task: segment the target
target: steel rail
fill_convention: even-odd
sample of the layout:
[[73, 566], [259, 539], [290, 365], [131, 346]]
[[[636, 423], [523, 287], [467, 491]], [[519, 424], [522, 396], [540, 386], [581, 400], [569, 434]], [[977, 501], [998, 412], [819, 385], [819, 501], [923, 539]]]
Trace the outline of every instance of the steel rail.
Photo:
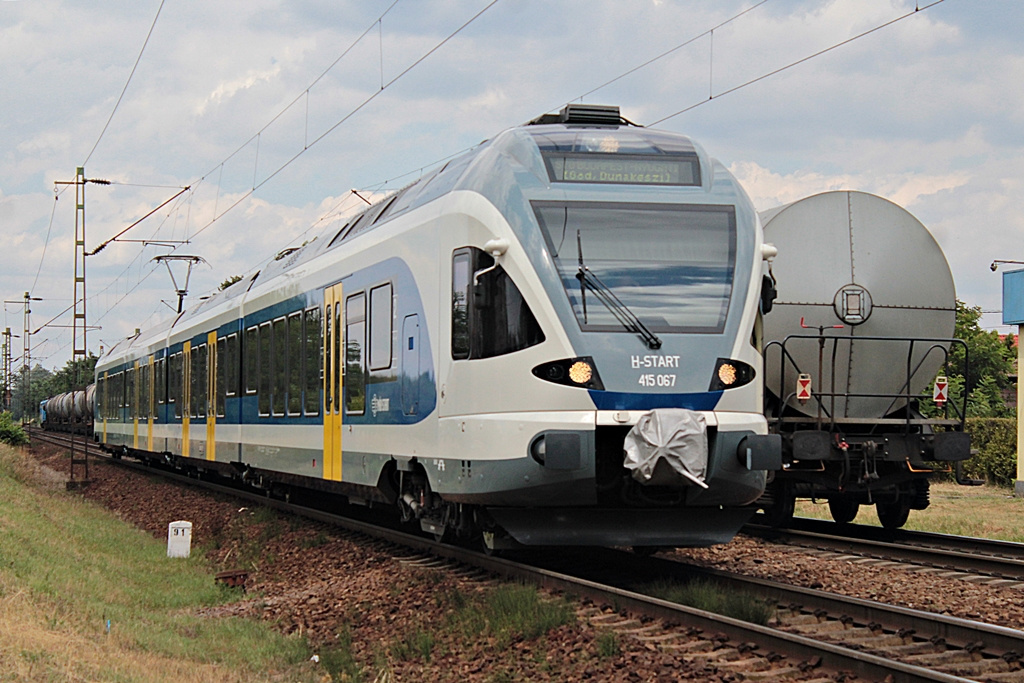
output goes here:
[[968, 539], [964, 537], [947, 537], [941, 534], [897, 533], [882, 529], [875, 533], [865, 531], [872, 528], [861, 525], [842, 525], [824, 522], [820, 525], [800, 522], [798, 528], [774, 529], [766, 526], [748, 525], [743, 529], [743, 534], [782, 543], [874, 558], [912, 563], [932, 567], [1024, 582], [1024, 545], [1001, 542], [987, 542], [983, 539]]
[[1024, 559], [1024, 543], [937, 533], [905, 529], [892, 530], [865, 524], [839, 524], [833, 521], [800, 517], [795, 517], [791, 528], [818, 533], [838, 535], [868, 540], [943, 549], [967, 553], [1018, 559]]

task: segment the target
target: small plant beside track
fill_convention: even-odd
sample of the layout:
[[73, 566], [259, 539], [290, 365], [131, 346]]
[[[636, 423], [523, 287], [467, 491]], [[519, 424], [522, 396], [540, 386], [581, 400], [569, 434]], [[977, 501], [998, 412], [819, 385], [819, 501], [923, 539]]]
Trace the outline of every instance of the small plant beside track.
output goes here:
[[691, 607], [765, 626], [774, 614], [775, 607], [763, 599], [749, 594], [727, 590], [708, 580], [699, 579], [683, 583], [672, 581], [658, 581], [640, 586], [636, 589], [641, 593]]

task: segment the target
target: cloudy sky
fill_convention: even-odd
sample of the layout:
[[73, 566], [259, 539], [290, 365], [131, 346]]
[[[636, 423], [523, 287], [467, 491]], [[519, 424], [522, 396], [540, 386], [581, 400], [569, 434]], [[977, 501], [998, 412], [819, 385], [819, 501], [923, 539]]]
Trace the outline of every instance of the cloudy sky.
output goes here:
[[[53, 369], [71, 355], [69, 308], [73, 291], [74, 187], [54, 183], [74, 180], [76, 167], [113, 185], [87, 185], [87, 247], [92, 250], [189, 185], [190, 189], [123, 236], [138, 241], [115, 243], [88, 259], [88, 290], [89, 346], [94, 351], [170, 314], [176, 301], [166, 268], [151, 259], [172, 249], [140, 240], [177, 244], [176, 254], [202, 256], [189, 284], [191, 297], [208, 293], [227, 277], [252, 271], [280, 250], [316, 235], [362, 203], [349, 190], [372, 194], [399, 187], [444, 158], [574, 99], [621, 106], [627, 119], [690, 135], [737, 174], [759, 210], [823, 191], [848, 188], [876, 193], [903, 205], [929, 228], [947, 254], [961, 300], [989, 311], [1001, 309], [1001, 276], [988, 270], [993, 259], [1024, 259], [1024, 39], [1024, 4], [1015, 0], [919, 0], [565, 0], [335, 0], [218, 2], [139, 0], [0, 0], [0, 295], [18, 301], [31, 290], [33, 328], [57, 317], [35, 337], [33, 357]], [[745, 87], [737, 87], [909, 14], [906, 18]], [[6, 304], [4, 324], [21, 333], [21, 304]], [[994, 328], [1002, 319], [992, 313], [983, 320]]]

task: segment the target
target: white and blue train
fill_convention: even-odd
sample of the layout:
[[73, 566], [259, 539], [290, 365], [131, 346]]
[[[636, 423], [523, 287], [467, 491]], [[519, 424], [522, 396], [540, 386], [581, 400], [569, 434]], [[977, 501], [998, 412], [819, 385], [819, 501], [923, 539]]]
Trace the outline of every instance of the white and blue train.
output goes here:
[[108, 350], [97, 364], [96, 438], [110, 450], [201, 472], [215, 470], [279, 494], [308, 490], [330, 493], [341, 502], [393, 507], [435, 536], [482, 537], [487, 546], [608, 544], [642, 546], [705, 545], [729, 540], [752, 513], [769, 471], [781, 467], [780, 437], [769, 435], [762, 407], [761, 309], [772, 297], [762, 273], [770, 252], [752, 204], [733, 176], [686, 136], [634, 126], [621, 118], [617, 107], [572, 106], [503, 132], [300, 248], [282, 253], [258, 273], [202, 301], [159, 328], [144, 331]]

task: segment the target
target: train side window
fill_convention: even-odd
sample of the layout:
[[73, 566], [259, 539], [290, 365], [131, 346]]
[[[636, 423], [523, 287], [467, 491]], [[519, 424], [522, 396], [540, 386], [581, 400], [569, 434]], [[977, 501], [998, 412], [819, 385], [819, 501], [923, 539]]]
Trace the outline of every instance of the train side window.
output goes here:
[[318, 415], [320, 410], [320, 394], [322, 383], [322, 358], [323, 348], [321, 336], [323, 333], [321, 329], [321, 312], [319, 306], [305, 310], [304, 329], [305, 333], [304, 374], [304, 411], [306, 415]]
[[452, 275], [452, 315], [451, 324], [452, 330], [451, 343], [452, 359], [470, 358], [469, 294], [471, 267], [470, 250], [463, 249], [455, 252], [453, 256]]
[[286, 407], [287, 371], [289, 363], [287, 344], [287, 319], [283, 317], [272, 321], [272, 368], [268, 368], [272, 374], [272, 414], [276, 416], [284, 416]]
[[152, 404], [153, 390], [152, 381], [153, 377], [152, 370], [152, 366], [148, 363], [148, 357], [140, 367], [141, 373], [140, 404], [140, 418], [149, 419], [152, 415]]
[[255, 326], [248, 328], [245, 332], [244, 349], [243, 354], [245, 366], [245, 393], [248, 395], [256, 394], [258, 389], [259, 367], [259, 357], [258, 328]]
[[187, 352], [183, 350], [182, 357], [181, 371], [182, 375], [180, 400], [182, 416], [188, 415], [192, 393], [191, 388], [191, 374], [193, 366], [193, 359], [195, 352], [194, 348], [190, 347]]
[[218, 337], [216, 349], [214, 356], [215, 360], [215, 387], [216, 391], [215, 412], [217, 417], [224, 417], [225, 413], [227, 382], [226, 374], [227, 370], [227, 337]]
[[207, 344], [201, 344], [193, 349], [191, 353], [190, 391], [190, 417], [206, 418], [208, 393]]
[[262, 416], [269, 416], [271, 409], [271, 382], [273, 375], [273, 359], [271, 353], [271, 323], [267, 322], [259, 326], [258, 342], [260, 363], [256, 367], [255, 371], [258, 378], [258, 414]]
[[126, 388], [124, 405], [128, 410], [128, 418], [130, 419], [135, 417], [134, 395], [135, 389], [135, 372], [133, 367], [126, 370], [126, 380], [125, 384]]
[[369, 352], [369, 370], [381, 370], [389, 368], [392, 363], [393, 315], [393, 306], [392, 285], [390, 283], [370, 289]]
[[301, 311], [288, 316], [287, 323], [287, 350], [286, 354], [288, 359], [287, 388], [287, 414], [292, 415], [302, 415], [302, 394], [303, 384], [302, 363], [303, 359], [302, 346], [303, 341], [302, 320], [303, 315]]
[[340, 301], [334, 301], [334, 382], [333, 386], [334, 394], [334, 411], [335, 415], [341, 414], [341, 398], [342, 390], [341, 381], [345, 374], [345, 365], [342, 356], [342, 350], [341, 343], [342, 339], [341, 324], [341, 320], [344, 312]]
[[155, 399], [157, 404], [161, 405], [165, 404], [167, 399], [166, 392], [166, 358], [161, 358], [155, 362], [154, 368], [156, 373], [155, 378]]
[[483, 359], [507, 354], [542, 343], [545, 337], [525, 298], [501, 265], [496, 264], [493, 257], [479, 249], [465, 248], [453, 252], [452, 335], [452, 359]]
[[360, 293], [346, 298], [345, 319], [345, 375], [344, 379], [345, 391], [345, 407], [348, 414], [365, 414], [365, 362], [366, 294]]
[[224, 392], [226, 397], [234, 397], [238, 395], [239, 387], [238, 379], [239, 375], [238, 334], [233, 333], [224, 338], [223, 342], [224, 368]]
[[168, 366], [168, 401], [174, 405], [173, 414], [175, 418], [182, 418], [181, 406], [182, 386], [182, 354], [179, 352], [171, 355]]

